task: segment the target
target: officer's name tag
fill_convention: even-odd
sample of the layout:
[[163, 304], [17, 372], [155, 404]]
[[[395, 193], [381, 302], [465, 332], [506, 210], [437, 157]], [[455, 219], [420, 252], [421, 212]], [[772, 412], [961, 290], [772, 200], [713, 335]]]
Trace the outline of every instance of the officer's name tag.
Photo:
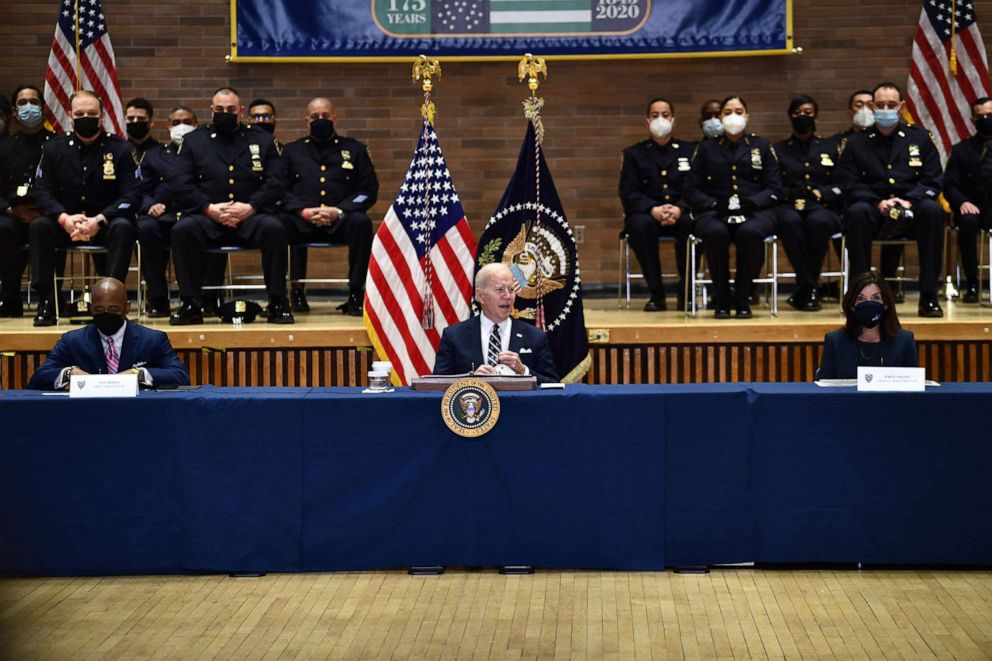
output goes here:
[[118, 374], [82, 375], [71, 375], [69, 393], [70, 398], [105, 398], [136, 397], [138, 393], [138, 375], [132, 372]]
[[921, 392], [925, 390], [925, 368], [881, 367], [871, 367], [859, 366], [857, 372], [857, 390], [875, 392]]
[[28, 185], [22, 184], [17, 187], [16, 192], [16, 197], [25, 197], [28, 195], [29, 189]]

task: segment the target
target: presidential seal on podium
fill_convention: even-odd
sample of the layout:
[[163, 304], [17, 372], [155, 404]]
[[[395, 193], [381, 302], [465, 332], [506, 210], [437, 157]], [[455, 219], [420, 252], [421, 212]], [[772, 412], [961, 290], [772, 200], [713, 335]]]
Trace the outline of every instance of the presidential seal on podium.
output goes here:
[[442, 418], [450, 430], [462, 437], [475, 438], [486, 434], [494, 427], [500, 416], [500, 401], [494, 388], [480, 378], [468, 377], [456, 381], [446, 389], [442, 398], [441, 407]]

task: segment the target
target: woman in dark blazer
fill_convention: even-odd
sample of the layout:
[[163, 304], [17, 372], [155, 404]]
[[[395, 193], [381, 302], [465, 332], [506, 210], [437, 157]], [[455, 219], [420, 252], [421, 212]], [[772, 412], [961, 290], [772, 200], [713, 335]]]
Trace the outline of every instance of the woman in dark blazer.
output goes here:
[[847, 319], [844, 327], [826, 334], [821, 365], [816, 374], [816, 379], [857, 379], [857, 367], [862, 366], [889, 367], [917, 367], [917, 350], [912, 332], [901, 329], [891, 291], [883, 278], [876, 273], [868, 272], [854, 277], [841, 305]]

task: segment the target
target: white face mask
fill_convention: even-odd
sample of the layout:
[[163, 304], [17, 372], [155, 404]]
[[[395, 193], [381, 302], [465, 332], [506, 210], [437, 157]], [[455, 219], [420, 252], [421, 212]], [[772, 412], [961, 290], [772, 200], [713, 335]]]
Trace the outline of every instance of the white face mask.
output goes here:
[[730, 114], [722, 117], [722, 121], [726, 134], [732, 136], [741, 134], [747, 126], [747, 120], [744, 115], [734, 114]]
[[197, 127], [186, 124], [177, 124], [177, 125], [170, 127], [170, 137], [173, 143], [179, 144], [182, 140], [184, 136], [194, 130]]
[[856, 126], [863, 129], [873, 126], [875, 122], [875, 118], [874, 113], [871, 108], [864, 106], [855, 112], [852, 119], [852, 123]]
[[658, 139], [663, 139], [667, 137], [671, 134], [673, 127], [673, 122], [670, 120], [663, 117], [657, 117], [650, 122], [649, 129], [652, 136]]

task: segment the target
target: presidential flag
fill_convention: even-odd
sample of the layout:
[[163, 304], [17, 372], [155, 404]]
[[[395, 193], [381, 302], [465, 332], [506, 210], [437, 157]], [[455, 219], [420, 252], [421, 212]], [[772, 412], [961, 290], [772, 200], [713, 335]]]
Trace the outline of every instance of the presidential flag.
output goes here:
[[124, 113], [114, 54], [100, 0], [62, 0], [48, 63], [44, 94], [46, 104], [45, 113], [48, 122], [56, 132], [66, 132], [72, 128], [69, 99], [75, 91], [83, 89], [95, 92], [102, 102], [104, 114], [103, 123], [104, 130], [124, 136]]
[[417, 375], [431, 374], [442, 332], [446, 326], [465, 320], [471, 315], [472, 278], [476, 245], [446, 164], [433, 126], [425, 119], [412, 161], [398, 193], [374, 239], [366, 287], [364, 314], [365, 326], [379, 357], [392, 363], [395, 383], [406, 385]]
[[955, 3], [942, 1], [924, 0], [918, 27], [912, 49], [912, 58], [907, 90], [906, 107], [913, 120], [933, 133], [942, 161], [946, 162], [953, 145], [973, 135], [974, 129], [971, 119], [971, 104], [975, 99], [990, 95], [990, 90], [986, 50], [977, 22], [972, 0], [959, 0]]
[[547, 331], [557, 371], [563, 382], [577, 382], [588, 370], [590, 362], [580, 287], [581, 280], [575, 240], [556, 190], [540, 144], [537, 140], [533, 121], [529, 123], [516, 168], [497, 208], [480, 237], [477, 267], [493, 262], [502, 262], [509, 267], [519, 286], [513, 316], [533, 322]]

